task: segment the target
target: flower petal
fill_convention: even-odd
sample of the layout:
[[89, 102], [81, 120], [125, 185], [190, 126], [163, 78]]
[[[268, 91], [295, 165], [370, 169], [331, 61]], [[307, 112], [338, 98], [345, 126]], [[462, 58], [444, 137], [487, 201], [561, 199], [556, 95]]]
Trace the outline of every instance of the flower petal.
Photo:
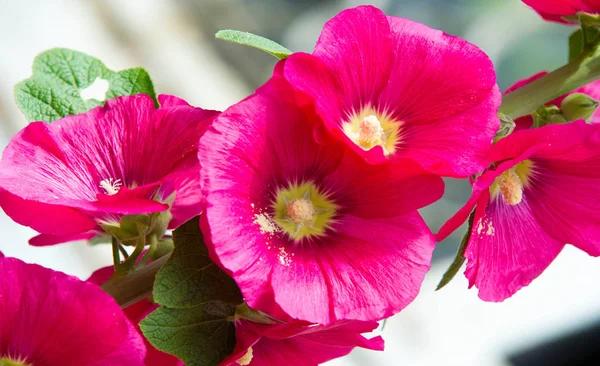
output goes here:
[[490, 202], [489, 191], [485, 191], [480, 198], [475, 212], [474, 223], [470, 239], [464, 254], [468, 261], [465, 273], [471, 285], [479, 288], [479, 296], [482, 300], [500, 302], [511, 296], [536, 278], [545, 270], [561, 251], [564, 245], [552, 238], [541, 228], [534, 215], [530, 203], [535, 198], [524, 196], [522, 203], [512, 206], [507, 204], [500, 197]]

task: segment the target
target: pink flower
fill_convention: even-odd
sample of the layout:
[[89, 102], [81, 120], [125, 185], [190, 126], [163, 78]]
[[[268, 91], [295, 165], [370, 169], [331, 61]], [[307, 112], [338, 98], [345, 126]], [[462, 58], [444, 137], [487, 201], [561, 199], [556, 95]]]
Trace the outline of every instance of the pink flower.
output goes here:
[[200, 141], [199, 156], [203, 177], [201, 190], [208, 204], [200, 222], [211, 255], [237, 282], [250, 307], [277, 316], [281, 309], [294, 318], [322, 324], [330, 324], [340, 319], [373, 320], [388, 317], [403, 309], [417, 294], [425, 273], [429, 268], [434, 242], [429, 230], [416, 210], [438, 199], [443, 192], [443, 183], [438, 176], [424, 175], [420, 167], [410, 161], [395, 159], [388, 164], [370, 166], [336, 140], [316, 142], [313, 137], [313, 124], [321, 122], [309, 106], [302, 107], [258, 93], [231, 107], [216, 119]]
[[518, 131], [499, 141], [492, 150], [492, 157], [497, 163], [474, 182], [472, 196], [465, 206], [444, 225], [437, 236], [438, 241], [442, 240], [458, 227], [475, 207], [473, 226], [465, 254], [468, 261], [465, 274], [471, 286], [475, 285], [479, 290], [479, 298], [488, 301], [502, 301], [532, 281], [544, 271], [568, 242], [593, 256], [600, 256], [600, 217], [597, 212], [600, 202], [600, 126], [578, 121], [572, 123]]
[[[597, 100], [600, 100], [600, 80], [586, 85], [549, 102], [545, 104], [548, 106], [555, 106], [560, 107], [563, 100], [569, 95], [576, 93], [583, 93]], [[506, 90], [504, 94], [508, 94], [548, 74], [548, 71], [542, 71], [530, 77], [517, 82]], [[533, 119], [531, 115], [528, 115], [515, 119], [516, 126], [515, 130], [526, 129], [533, 127]], [[600, 123], [600, 108], [593, 115], [589, 121], [594, 124]]]
[[461, 178], [476, 173], [488, 166], [491, 142], [499, 127], [497, 112], [501, 99], [492, 63], [479, 48], [463, 40], [406, 19], [387, 16], [378, 9], [371, 6], [361, 6], [342, 12], [325, 24], [313, 54], [294, 53], [286, 61], [281, 72], [294, 88], [311, 97], [327, 131], [350, 146], [357, 154], [370, 163], [378, 163], [396, 158], [412, 158], [431, 173]]
[[200, 213], [201, 209], [198, 193], [198, 180], [197, 141], [217, 112], [193, 108], [180, 99], [170, 96], [158, 96], [163, 107], [156, 109], [151, 98], [145, 94], [108, 100], [104, 106], [96, 108], [84, 114], [66, 117], [51, 124], [40, 122], [31, 123], [15, 136], [4, 151], [0, 165], [0, 207], [18, 223], [31, 227], [42, 234], [31, 241], [37, 245], [49, 245], [74, 239], [89, 238], [100, 230], [100, 223], [117, 224], [123, 214], [138, 214], [165, 211], [170, 207], [166, 203], [175, 195], [171, 210], [174, 217], [169, 226], [175, 226]]
[[[183, 362], [177, 358], [169, 354], [159, 351], [153, 346], [142, 336], [145, 347], [147, 351], [143, 365], [148, 366], [184, 366]], [[147, 299], [144, 299], [122, 310], [124, 313], [133, 324], [136, 330], [141, 334], [141, 331], [138, 323], [158, 307], [158, 305], [151, 302]], [[111, 278], [114, 272], [114, 266], [109, 266], [96, 270], [87, 281], [98, 285], [102, 285]]]
[[582, 12], [587, 13], [596, 14], [600, 13], [600, 0], [521, 0], [526, 4], [531, 7], [545, 19], [548, 20], [563, 23], [578, 24], [577, 18], [569, 19], [565, 17], [574, 16], [578, 13]]
[[293, 321], [283, 324], [270, 325], [258, 324], [239, 319], [236, 323], [236, 347], [232, 354], [223, 361], [219, 366], [264, 366], [293, 364], [299, 366], [316, 366], [327, 361], [347, 355], [355, 346], [375, 350], [384, 350], [384, 341], [380, 336], [369, 339], [365, 338], [361, 333], [370, 332], [379, 325], [375, 322], [345, 321], [328, 326], [311, 325], [305, 322]]
[[142, 338], [113, 299], [96, 285], [81, 281], [74, 277], [32, 264], [27, 264], [15, 258], [0, 258], [0, 344], [0, 364], [15, 364], [57, 366], [70, 365], [93, 366], [116, 365], [143, 365], [145, 350]]

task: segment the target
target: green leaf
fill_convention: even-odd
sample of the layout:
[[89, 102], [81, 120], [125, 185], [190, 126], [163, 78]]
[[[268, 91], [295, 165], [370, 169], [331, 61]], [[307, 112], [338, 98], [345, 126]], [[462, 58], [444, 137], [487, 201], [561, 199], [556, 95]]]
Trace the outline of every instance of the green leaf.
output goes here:
[[184, 308], [196, 306], [209, 301], [220, 300], [235, 305], [242, 303], [243, 301], [240, 291], [234, 280], [222, 271], [211, 261], [200, 230], [198, 217], [189, 221], [174, 231], [173, 240], [175, 248], [172, 255], [156, 276], [153, 293], [154, 301], [162, 305], [177, 308]]
[[292, 51], [277, 43], [271, 40], [251, 33], [234, 30], [222, 30], [216, 33], [216, 38], [256, 48], [268, 53], [280, 59], [284, 59], [291, 55]]
[[445, 273], [436, 288], [436, 291], [440, 290], [448, 284], [456, 275], [464, 263], [466, 259], [464, 256], [465, 251], [471, 235], [473, 225], [474, 217], [474, 212], [472, 212], [469, 217], [468, 222], [468, 226], [467, 231], [461, 242], [454, 260]]
[[69, 115], [83, 113], [104, 103], [98, 100], [90, 99], [84, 100], [79, 92], [92, 85], [97, 79], [106, 79], [109, 83], [109, 88], [106, 95], [107, 100], [118, 96], [138, 94], [142, 93], [150, 95], [156, 101], [156, 96], [152, 82], [147, 72], [140, 68], [133, 68], [118, 72], [111, 71], [99, 60], [80, 52], [67, 49], [55, 48], [42, 53], [35, 58], [32, 68], [32, 76], [16, 85], [14, 90], [16, 103], [29, 121], [42, 121], [51, 122]]
[[140, 322], [140, 327], [144, 335], [153, 346], [162, 351], [173, 355], [179, 358], [188, 366], [216, 366], [228, 355], [232, 353], [235, 346], [235, 326], [229, 319], [235, 313], [235, 308], [223, 302], [218, 301], [207, 303], [193, 308], [179, 309], [170, 308], [162, 306]]
[[579, 29], [570, 35], [569, 40], [569, 60], [570, 62], [577, 59], [581, 55], [584, 50], [584, 42], [583, 33], [582, 29]]

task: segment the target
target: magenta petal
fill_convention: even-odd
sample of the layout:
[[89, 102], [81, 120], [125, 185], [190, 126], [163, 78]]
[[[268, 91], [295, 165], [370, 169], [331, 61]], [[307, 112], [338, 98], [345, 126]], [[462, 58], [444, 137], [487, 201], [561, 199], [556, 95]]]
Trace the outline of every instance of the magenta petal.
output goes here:
[[47, 246], [64, 243], [81, 240], [89, 240], [93, 238], [98, 235], [98, 231], [92, 231], [70, 235], [55, 235], [41, 234], [36, 236], [29, 240], [29, 244], [33, 246]]
[[384, 12], [372, 6], [360, 6], [355, 8], [345, 10], [341, 12], [325, 24], [313, 54], [327, 65], [338, 78], [343, 93], [340, 97], [344, 100], [344, 107], [359, 107], [370, 101], [379, 94], [389, 81], [389, 73], [393, 49], [390, 37], [390, 26]]
[[565, 245], [552, 238], [541, 228], [532, 212], [532, 208], [529, 202], [535, 198], [524, 197], [523, 201], [515, 206], [508, 205], [499, 197], [487, 204], [490, 192], [486, 192], [480, 199], [475, 213], [474, 224], [469, 243], [465, 252], [465, 256], [468, 261], [465, 274], [469, 281], [471, 286], [475, 285], [479, 290], [479, 297], [486, 301], [502, 301], [511, 296], [520, 289], [530, 283], [542, 273], [560, 252]]
[[73, 277], [35, 265], [26, 264], [14, 258], [0, 259], [0, 300], [0, 318], [4, 320], [0, 325], [0, 355], [14, 355], [24, 357], [29, 364], [57, 366], [75, 362], [81, 366], [120, 365], [143, 365], [145, 350], [142, 338], [125, 316], [115, 301], [95, 285], [81, 281]]
[[23, 199], [0, 188], [0, 205], [8, 216], [21, 225], [28, 226], [39, 232], [43, 232], [52, 235], [67, 236], [84, 233], [96, 228], [97, 224], [95, 221], [86, 215], [72, 208], [64, 206], [47, 204]]
[[[319, 243], [289, 250], [290, 264], [273, 263], [272, 282], [276, 302], [287, 312], [298, 318], [323, 324], [329, 324], [338, 319], [372, 320], [386, 318], [401, 310], [411, 302], [418, 293], [424, 276], [428, 269], [434, 245], [434, 240], [428, 228], [416, 212], [392, 218], [375, 220], [365, 220], [350, 216], [340, 218], [340, 223], [333, 240], [327, 243]], [[300, 303], [296, 300], [300, 297], [306, 300]], [[326, 302], [330, 304], [329, 308], [323, 307]], [[289, 287], [293, 282], [294, 288]]]
[[585, 4], [585, 0], [521, 0], [526, 4], [536, 10], [537, 12], [563, 16], [568, 15], [573, 15], [580, 11], [593, 11]]

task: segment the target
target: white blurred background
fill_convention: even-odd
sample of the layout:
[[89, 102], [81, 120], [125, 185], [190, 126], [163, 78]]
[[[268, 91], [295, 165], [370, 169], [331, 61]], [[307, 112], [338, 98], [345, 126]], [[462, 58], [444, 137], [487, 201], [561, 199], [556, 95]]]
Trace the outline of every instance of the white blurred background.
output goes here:
[[[268, 78], [276, 60], [260, 51], [215, 40], [213, 36], [218, 29], [231, 28], [255, 32], [276, 40], [295, 51], [311, 51], [324, 22], [344, 8], [359, 5], [358, 1], [284, 0], [200, 0], [196, 1], [138, 0], [119, 1], [43, 0], [0, 1], [0, 146], [4, 147], [12, 135], [27, 123], [13, 102], [12, 85], [29, 76], [31, 64], [36, 54], [52, 47], [66, 47], [82, 51], [99, 58], [113, 71], [138, 66], [145, 67], [153, 78], [157, 92], [176, 94], [196, 106], [221, 110], [242, 99]], [[544, 342], [594, 324], [600, 320], [600, 261], [568, 246], [544, 274], [530, 286], [502, 304], [485, 303], [479, 300], [475, 290], [467, 290], [467, 282], [460, 273], [450, 285], [438, 292], [432, 291], [450, 262], [463, 232], [457, 232], [436, 250], [433, 266], [416, 301], [404, 311], [389, 320], [383, 332], [386, 343], [385, 353], [357, 350], [345, 358], [331, 362], [332, 365], [510, 365], [512, 356]], [[391, 15], [404, 16], [468, 39], [488, 53], [496, 65], [501, 89], [542, 69], [552, 69], [566, 62], [569, 27], [545, 23], [518, 0], [380, 0], [371, 2]], [[26, 244], [35, 232], [19, 226], [0, 211], [0, 252], [85, 278], [95, 269], [111, 263], [110, 249], [79, 242], [35, 249]], [[449, 181], [444, 200], [422, 211], [434, 232], [468, 198], [469, 188], [465, 182]]]

